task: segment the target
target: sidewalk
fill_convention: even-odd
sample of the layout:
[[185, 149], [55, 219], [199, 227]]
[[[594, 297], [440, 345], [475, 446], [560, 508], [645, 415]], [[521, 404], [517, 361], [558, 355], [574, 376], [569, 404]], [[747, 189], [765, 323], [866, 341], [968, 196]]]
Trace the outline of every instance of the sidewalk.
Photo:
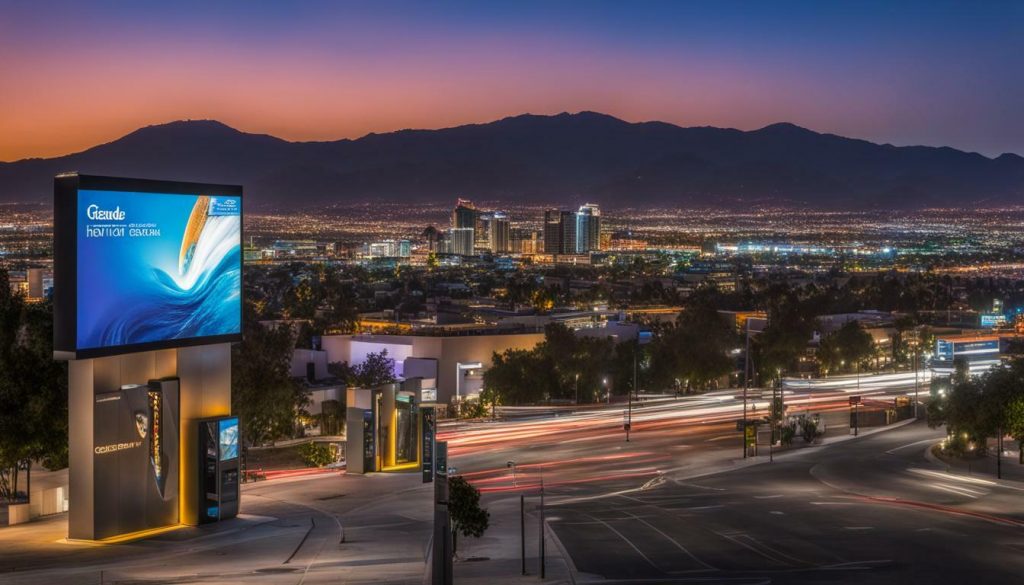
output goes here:
[[[547, 529], [545, 536], [545, 579], [541, 580], [539, 574], [539, 517], [537, 511], [539, 500], [535, 497], [526, 497], [526, 575], [522, 576], [522, 547], [519, 496], [507, 496], [483, 502], [491, 515], [490, 527], [480, 539], [458, 537], [458, 559], [454, 564], [454, 582], [460, 584], [488, 585], [495, 584], [563, 584], [572, 582], [569, 569], [561, 548], [552, 530]], [[547, 519], [557, 515], [557, 510], [549, 508], [546, 512]]]

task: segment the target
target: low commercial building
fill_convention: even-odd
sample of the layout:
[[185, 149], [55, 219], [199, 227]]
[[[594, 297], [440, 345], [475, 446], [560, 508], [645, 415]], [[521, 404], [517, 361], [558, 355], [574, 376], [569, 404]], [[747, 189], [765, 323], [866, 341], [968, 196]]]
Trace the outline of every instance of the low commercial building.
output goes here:
[[493, 354], [511, 349], [530, 350], [545, 338], [543, 333], [510, 333], [506, 334], [476, 334], [441, 336], [397, 335], [339, 335], [323, 336], [321, 345], [328, 362], [345, 362], [356, 364], [363, 362], [369, 354], [387, 351], [388, 357], [395, 360], [395, 376], [401, 379], [420, 378], [424, 380], [435, 380], [434, 387], [424, 386], [420, 399], [424, 402], [450, 403], [453, 398], [465, 398], [478, 394], [482, 388], [482, 374], [492, 363]]

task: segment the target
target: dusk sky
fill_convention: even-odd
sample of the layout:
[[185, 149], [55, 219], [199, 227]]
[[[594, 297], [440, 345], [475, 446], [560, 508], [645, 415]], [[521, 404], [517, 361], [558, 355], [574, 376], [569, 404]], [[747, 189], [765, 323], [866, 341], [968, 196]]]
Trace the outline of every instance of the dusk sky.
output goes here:
[[662, 120], [686, 126], [709, 125], [750, 129], [785, 120], [816, 130], [896, 144], [947, 145], [992, 156], [1005, 152], [1024, 154], [1024, 2], [418, 2], [77, 2], [0, 0], [0, 161], [65, 154], [115, 139], [141, 126], [188, 118], [213, 118], [248, 132], [268, 133], [291, 140], [328, 140], [407, 128], [438, 128], [519, 114], [595, 110], [633, 121]]

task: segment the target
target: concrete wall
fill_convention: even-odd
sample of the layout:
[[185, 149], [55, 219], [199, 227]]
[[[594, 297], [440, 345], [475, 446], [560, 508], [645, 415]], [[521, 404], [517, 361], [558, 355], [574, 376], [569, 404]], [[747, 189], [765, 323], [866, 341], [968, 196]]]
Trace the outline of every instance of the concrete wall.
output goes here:
[[307, 363], [314, 362], [315, 379], [322, 379], [328, 376], [327, 366], [328, 360], [326, 351], [306, 349], [299, 348], [294, 350], [291, 362], [290, 376], [295, 377], [307, 378]]

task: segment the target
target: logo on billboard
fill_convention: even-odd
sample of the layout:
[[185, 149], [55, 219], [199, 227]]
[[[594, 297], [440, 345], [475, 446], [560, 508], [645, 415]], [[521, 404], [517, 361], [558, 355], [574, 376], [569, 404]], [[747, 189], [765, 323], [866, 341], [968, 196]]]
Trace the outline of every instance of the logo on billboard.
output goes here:
[[145, 439], [148, 435], [149, 419], [145, 413], [141, 412], [136, 412], [134, 416], [136, 429], [141, 439]]
[[98, 205], [92, 204], [87, 207], [86, 213], [88, 218], [92, 220], [124, 220], [126, 217], [126, 213], [118, 206], [113, 210], [106, 210], [100, 209]]
[[142, 441], [132, 441], [130, 442], [124, 442], [98, 446], [94, 448], [94, 452], [99, 455], [117, 452], [129, 449], [137, 448], [142, 446]]

